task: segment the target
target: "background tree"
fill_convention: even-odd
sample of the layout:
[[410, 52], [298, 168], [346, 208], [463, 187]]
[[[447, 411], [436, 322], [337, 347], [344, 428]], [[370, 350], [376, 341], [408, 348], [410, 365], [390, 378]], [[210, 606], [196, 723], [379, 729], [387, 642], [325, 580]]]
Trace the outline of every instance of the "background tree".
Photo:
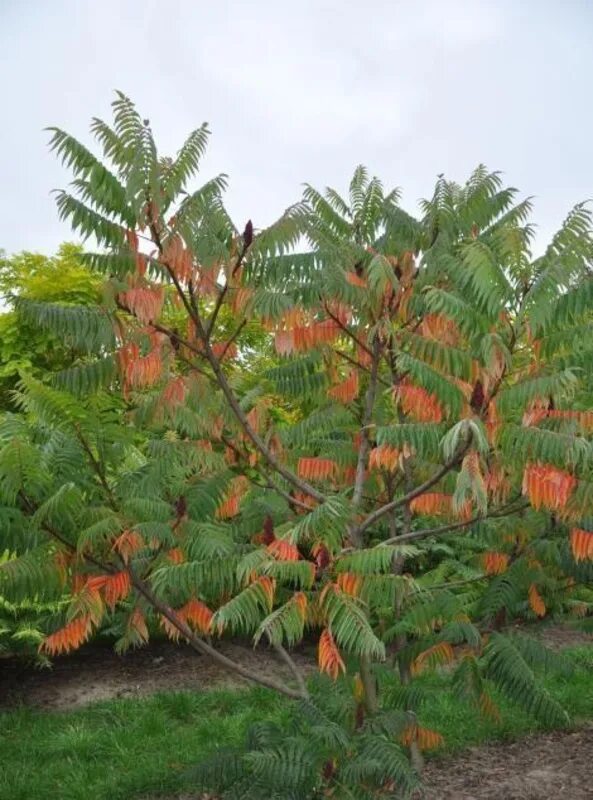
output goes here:
[[[47, 329], [42, 329], [19, 313], [15, 306], [18, 298], [78, 305], [97, 305], [101, 296], [101, 280], [81, 263], [82, 247], [66, 243], [61, 246], [55, 256], [50, 257], [25, 251], [10, 257], [0, 256], [0, 410], [17, 410], [11, 397], [22, 374], [30, 374], [42, 379], [53, 372], [74, 364], [80, 354]], [[47, 603], [38, 602], [34, 593], [14, 603], [0, 597], [0, 651], [34, 658], [38, 661], [47, 661], [46, 657], [36, 652], [43, 635], [44, 620], [57, 612], [66, 600], [57, 596]], [[0, 561], [9, 558], [9, 552], [0, 553]]]
[[[227, 796], [314, 796], [325, 787], [347, 787], [354, 796], [410, 792], [416, 780], [403, 751], [420, 767], [421, 749], [438, 745], [440, 736], [421, 725], [423, 696], [412, 684], [415, 674], [455, 661], [455, 690], [487, 714], [496, 714], [494, 687], [546, 721], [563, 721], [563, 712], [538, 684], [536, 671], [554, 666], [555, 660], [537, 642], [501, 631], [510, 619], [543, 617], [550, 607], [585, 615], [590, 609], [592, 544], [591, 371], [590, 305], [593, 293], [590, 213], [577, 205], [541, 258], [531, 256], [530, 204], [480, 166], [463, 187], [441, 178], [417, 220], [398, 207], [398, 197], [357, 167], [346, 198], [307, 187], [303, 199], [266, 230], [234, 226], [222, 205], [223, 176], [186, 193], [207, 141], [205, 125], [193, 132], [174, 160], [158, 158], [150, 128], [125, 96], [117, 95], [113, 128], [96, 119], [92, 127], [106, 158], [105, 165], [68, 134], [54, 129], [51, 145], [76, 174], [72, 191], [58, 194], [59, 213], [103, 249], [84, 255], [84, 264], [107, 278], [101, 309], [19, 299], [19, 313], [88, 354], [80, 364], [56, 374], [50, 385], [25, 377], [17, 400], [25, 415], [8, 415], [0, 433], [0, 491], [14, 558], [0, 569], [5, 592], [71, 590], [72, 603], [41, 646], [49, 655], [73, 650], [106, 623], [119, 634], [118, 648], [142, 644], [155, 624], [231, 670], [304, 703], [300, 724], [280, 742], [264, 725], [243, 750], [199, 771], [202, 785], [222, 787]], [[241, 633], [273, 646], [292, 674], [286, 682], [232, 662], [216, 648], [217, 637]], [[337, 683], [309, 688], [288, 652], [309, 628], [319, 640], [319, 669]]]
[[47, 329], [41, 329], [19, 313], [15, 306], [18, 298], [39, 301], [78, 305], [93, 305], [99, 303], [101, 296], [101, 280], [81, 263], [82, 247], [72, 244], [63, 244], [55, 256], [50, 257], [25, 251], [10, 257], [3, 255], [0, 260], [0, 408], [11, 407], [10, 393], [16, 386], [20, 373], [25, 372], [41, 377], [48, 373], [65, 368], [75, 361], [77, 354]]

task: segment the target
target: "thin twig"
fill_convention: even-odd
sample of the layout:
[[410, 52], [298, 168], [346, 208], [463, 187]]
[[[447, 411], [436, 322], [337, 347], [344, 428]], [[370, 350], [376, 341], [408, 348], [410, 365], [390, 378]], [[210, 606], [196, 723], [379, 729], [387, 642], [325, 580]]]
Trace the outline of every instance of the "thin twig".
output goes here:
[[452, 469], [458, 465], [470, 444], [466, 444], [459, 453], [446, 463], [429, 479], [404, 495], [388, 503], [376, 510], [370, 513], [362, 523], [358, 527], [358, 533], [362, 533], [379, 519], [394, 509], [406, 504], [428, 490], [440, 480]]
[[273, 647], [279, 656], [289, 668], [294, 677], [303, 698], [309, 698], [309, 693], [305, 681], [298, 667], [290, 655], [281, 644], [274, 644]]
[[466, 521], [452, 523], [428, 529], [424, 529], [402, 534], [382, 541], [379, 546], [421, 539], [446, 533], [461, 529], [490, 518], [500, 518], [511, 515], [523, 510], [529, 506], [528, 501], [517, 506], [510, 508], [507, 506], [502, 509], [497, 510], [487, 514], [477, 515]]

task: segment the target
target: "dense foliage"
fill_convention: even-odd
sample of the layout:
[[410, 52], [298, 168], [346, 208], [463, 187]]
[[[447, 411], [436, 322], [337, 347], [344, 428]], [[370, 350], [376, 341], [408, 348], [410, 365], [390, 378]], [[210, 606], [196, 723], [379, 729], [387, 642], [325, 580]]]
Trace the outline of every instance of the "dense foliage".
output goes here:
[[[236, 229], [221, 203], [226, 179], [220, 175], [191, 193], [185, 189], [207, 144], [207, 127], [194, 130], [174, 160], [159, 157], [148, 125], [125, 96], [117, 95], [113, 128], [99, 119], [92, 122], [105, 162], [60, 129], [52, 130], [52, 147], [76, 175], [71, 189], [58, 194], [59, 214], [99, 248], [82, 256], [84, 265], [105, 278], [100, 307], [18, 297], [18, 315], [61, 339], [79, 355], [75, 363], [44, 381], [25, 373], [14, 397], [20, 412], [6, 415], [0, 428], [0, 542], [12, 555], [0, 568], [0, 592], [11, 601], [33, 597], [48, 603], [68, 591], [70, 602], [55, 618], [41, 649], [51, 655], [70, 651], [107, 626], [122, 649], [143, 644], [156, 626], [244, 676], [302, 702], [297, 728], [282, 738], [265, 724], [253, 733], [246, 752], [199, 771], [205, 786], [222, 786], [227, 796], [312, 797], [324, 787], [351, 786], [355, 796], [411, 791], [416, 779], [404, 751], [419, 769], [422, 749], [439, 746], [440, 734], [421, 725], [422, 692], [414, 689], [413, 676], [444, 664], [453, 664], [455, 691], [486, 714], [497, 715], [493, 686], [546, 721], [562, 721], [565, 713], [537, 682], [537, 670], [555, 667], [553, 656], [532, 640], [503, 633], [506, 621], [563, 612], [585, 617], [593, 604], [593, 469], [591, 213], [576, 206], [541, 257], [533, 257], [529, 203], [481, 166], [462, 187], [441, 177], [415, 219], [361, 167], [355, 170], [347, 197], [306, 186], [303, 199], [266, 230]], [[294, 676], [286, 683], [229, 661], [216, 647], [215, 638], [238, 633], [275, 648]], [[319, 640], [319, 668], [334, 680], [312, 695], [288, 651], [307, 634]], [[396, 669], [399, 688], [381, 693], [383, 675]]]
[[24, 372], [41, 377], [49, 372], [66, 368], [80, 355], [48, 330], [39, 328], [33, 321], [18, 312], [17, 303], [19, 298], [35, 301], [53, 302], [76, 305], [97, 305], [101, 296], [101, 280], [81, 263], [82, 247], [70, 244], [63, 244], [53, 258], [24, 251], [11, 257], [0, 256], [0, 408], [11, 408], [10, 392], [15, 388], [20, 375]]

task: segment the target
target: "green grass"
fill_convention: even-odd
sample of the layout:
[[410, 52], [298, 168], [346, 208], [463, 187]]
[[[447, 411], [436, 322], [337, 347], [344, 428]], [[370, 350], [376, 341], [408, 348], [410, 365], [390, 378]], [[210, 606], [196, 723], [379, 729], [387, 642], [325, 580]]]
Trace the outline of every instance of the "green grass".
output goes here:
[[[448, 681], [446, 676], [435, 674], [422, 680], [424, 684], [440, 691], [433, 692], [431, 703], [422, 709], [421, 720], [423, 725], [440, 731], [445, 739], [447, 752], [454, 752], [485, 741], [514, 739], [533, 731], [546, 729], [531, 716], [495, 692], [493, 696], [502, 715], [499, 724], [456, 700], [448, 690]], [[566, 656], [572, 658], [576, 666], [575, 672], [569, 677], [551, 676], [544, 681], [545, 687], [570, 715], [572, 724], [577, 724], [593, 719], [593, 645], [564, 650]]]
[[[184, 768], [194, 763], [213, 748], [240, 742], [248, 725], [255, 720], [268, 719], [282, 720], [290, 712], [288, 703], [266, 690], [256, 688], [242, 691], [220, 690], [204, 693], [162, 693], [149, 698], [110, 701], [72, 712], [48, 712], [20, 709], [0, 714], [0, 800], [124, 800], [173, 793], [188, 787], [183, 775]], [[501, 724], [482, 718], [467, 706], [454, 700], [447, 691], [448, 677], [441, 675], [421, 679], [428, 685], [440, 690], [421, 716], [422, 724], [443, 732], [450, 752], [488, 740], [518, 737], [539, 727], [531, 717], [501, 701]], [[571, 678], [548, 678], [546, 687], [565, 707], [575, 722], [593, 718], [593, 647], [582, 647], [567, 651], [579, 664]]]

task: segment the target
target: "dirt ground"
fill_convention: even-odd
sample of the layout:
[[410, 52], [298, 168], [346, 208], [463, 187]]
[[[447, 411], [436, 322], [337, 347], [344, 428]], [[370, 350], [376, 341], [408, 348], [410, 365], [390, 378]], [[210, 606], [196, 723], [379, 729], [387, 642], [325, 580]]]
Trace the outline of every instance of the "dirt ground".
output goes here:
[[[0, 660], [0, 708], [22, 704], [54, 710], [66, 710], [81, 707], [93, 702], [120, 697], [143, 696], [166, 690], [198, 690], [242, 684], [242, 680], [186, 646], [165, 641], [155, 641], [146, 648], [129, 652], [119, 657], [109, 646], [88, 645], [70, 656], [56, 658], [51, 669], [40, 669], [11, 660]], [[263, 670], [269, 675], [289, 677], [285, 667], [270, 650], [223, 642], [219, 645], [221, 652], [255, 670]], [[559, 625], [520, 627], [523, 632], [540, 637], [546, 645], [555, 649], [593, 643], [593, 636]], [[314, 669], [315, 651], [312, 644], [293, 656], [301, 668]]]
[[[107, 646], [88, 646], [67, 657], [55, 658], [51, 669], [41, 669], [9, 660], [0, 661], [0, 709], [22, 704], [52, 710], [67, 710], [81, 707], [97, 701], [123, 697], [138, 697], [169, 690], [205, 690], [213, 687], [236, 686], [244, 682], [236, 674], [228, 672], [186, 646], [165, 641], [151, 643], [149, 647], [129, 652], [120, 656]], [[263, 670], [266, 674], [289, 677], [289, 673], [273, 652], [262, 648], [255, 651], [251, 647], [223, 642], [219, 648], [224, 654], [254, 670]], [[313, 653], [297, 652], [293, 655], [298, 664], [308, 669], [314, 664]]]
[[426, 788], [423, 797], [427, 800], [561, 800], [593, 800], [593, 725], [574, 731], [560, 731], [532, 736], [510, 744], [495, 744], [473, 748], [457, 758], [429, 762], [424, 776]]

